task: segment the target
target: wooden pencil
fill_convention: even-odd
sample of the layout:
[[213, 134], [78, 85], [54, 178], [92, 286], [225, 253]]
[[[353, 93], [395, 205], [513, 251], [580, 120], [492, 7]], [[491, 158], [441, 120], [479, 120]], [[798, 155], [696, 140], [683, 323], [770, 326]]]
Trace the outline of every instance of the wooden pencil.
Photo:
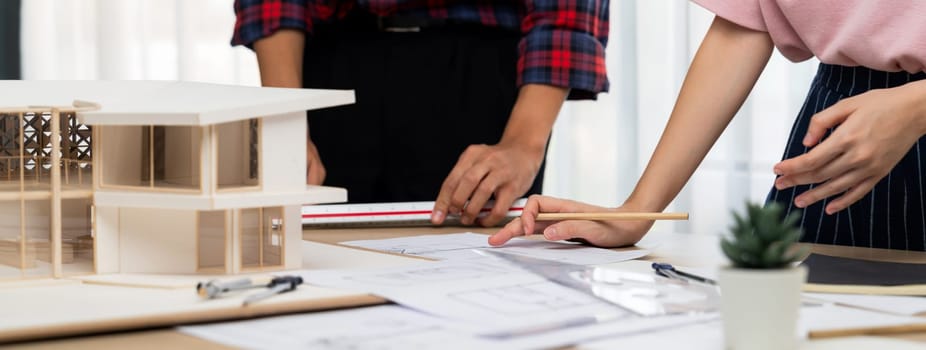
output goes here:
[[866, 327], [842, 329], [823, 330], [815, 331], [812, 330], [808, 332], [808, 338], [814, 339], [854, 336], [865, 335], [887, 335], [898, 334], [919, 333], [926, 332], [926, 323], [909, 324], [886, 326]]
[[569, 220], [592, 220], [596, 221], [619, 220], [688, 220], [689, 216], [688, 213], [663, 213], [641, 212], [590, 212], [588, 213], [539, 213], [535, 220], [540, 221]]

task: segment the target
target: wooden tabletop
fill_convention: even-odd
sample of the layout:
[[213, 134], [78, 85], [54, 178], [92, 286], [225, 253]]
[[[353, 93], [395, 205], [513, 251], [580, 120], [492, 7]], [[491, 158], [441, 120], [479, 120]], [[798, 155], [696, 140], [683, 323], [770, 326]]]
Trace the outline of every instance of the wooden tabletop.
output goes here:
[[[79, 337], [15, 344], [14, 348], [33, 349], [72, 349], [76, 348], [109, 349], [151, 349], [174, 348], [225, 349], [226, 347], [184, 334], [168, 328]], [[667, 262], [678, 265], [697, 267], [712, 267], [719, 266], [725, 262], [719, 251], [718, 236], [653, 232], [643, 239], [637, 246], [653, 251], [644, 260]], [[352, 240], [392, 238], [425, 234], [445, 234], [462, 232], [493, 233], [497, 228], [449, 227], [406, 227], [404, 228], [322, 229], [308, 229], [304, 231], [304, 239], [319, 242], [333, 244]], [[810, 245], [814, 252], [830, 255], [884, 261], [926, 263], [926, 252], [918, 252], [820, 245]], [[896, 338], [926, 342], [926, 333], [892, 336]]]

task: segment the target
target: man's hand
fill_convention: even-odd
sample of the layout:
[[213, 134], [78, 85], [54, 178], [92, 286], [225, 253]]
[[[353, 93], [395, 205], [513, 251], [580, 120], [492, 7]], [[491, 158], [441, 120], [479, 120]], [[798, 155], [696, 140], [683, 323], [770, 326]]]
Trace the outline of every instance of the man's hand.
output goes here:
[[476, 220], [481, 210], [494, 194], [496, 202], [490, 214], [479, 221], [482, 225], [491, 226], [499, 222], [506, 214], [511, 204], [521, 195], [527, 192], [538, 172], [544, 153], [528, 150], [516, 145], [471, 145], [461, 156], [442, 186], [437, 202], [447, 206], [446, 212], [454, 214], [462, 213], [461, 222], [465, 225], [470, 225]]
[[322, 185], [326, 176], [326, 170], [321, 160], [316, 147], [310, 137], [307, 136], [306, 158], [307, 174], [306, 183], [312, 185]]
[[[926, 105], [923, 101], [926, 91], [925, 83], [912, 83], [897, 88], [873, 90], [844, 100], [813, 116], [803, 142], [805, 147], [815, 147], [805, 154], [775, 164], [774, 171], [780, 176], [774, 184], [779, 190], [806, 184], [821, 184], [795, 197], [794, 202], [795, 206], [802, 208], [834, 195], [846, 192], [826, 205], [825, 211], [830, 215], [844, 209], [863, 197], [885, 176], [889, 173], [926, 131]], [[827, 130], [838, 126], [829, 137], [820, 142]]]
[[495, 145], [471, 145], [462, 154], [441, 187], [431, 218], [432, 223], [441, 225], [448, 214], [460, 214], [463, 225], [473, 224], [481, 210], [494, 194], [495, 204], [490, 214], [478, 221], [483, 226], [493, 226], [503, 219], [510, 205], [530, 188], [544, 159], [546, 147], [554, 122], [568, 93], [568, 89], [544, 85], [529, 84], [522, 87], [500, 142]]
[[539, 222], [535, 220], [539, 213], [621, 212], [622, 211], [638, 211], [627, 207], [613, 208], [606, 208], [569, 200], [560, 199], [552, 197], [535, 195], [530, 197], [523, 210], [521, 217], [510, 222], [498, 232], [489, 237], [489, 243], [494, 246], [501, 246], [514, 237], [542, 233], [545, 239], [553, 241], [576, 239], [580, 239], [598, 247], [619, 247], [632, 245], [639, 241], [653, 225], [653, 221], [598, 221], [572, 220], [553, 222]]

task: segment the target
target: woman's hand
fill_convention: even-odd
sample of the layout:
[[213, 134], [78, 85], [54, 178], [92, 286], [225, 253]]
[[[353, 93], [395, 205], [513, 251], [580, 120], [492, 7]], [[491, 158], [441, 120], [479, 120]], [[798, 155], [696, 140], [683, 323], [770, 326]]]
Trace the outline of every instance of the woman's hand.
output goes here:
[[[775, 164], [774, 171], [780, 176], [774, 184], [779, 190], [806, 184], [820, 184], [793, 199], [796, 207], [803, 208], [834, 195], [845, 193], [828, 203], [825, 209], [829, 215], [846, 208], [866, 195], [904, 156], [925, 132], [923, 125], [926, 121], [926, 83], [918, 82], [894, 88], [873, 90], [841, 101], [813, 116], [803, 142], [805, 147], [815, 147], [805, 154]], [[827, 130], [839, 126], [829, 136], [821, 142]]]
[[605, 247], [617, 247], [633, 245], [643, 237], [653, 224], [653, 221], [597, 221], [575, 220], [552, 222], [536, 222], [537, 215], [542, 212], [564, 213], [577, 212], [608, 212], [637, 211], [625, 206], [618, 208], [606, 208], [574, 201], [545, 196], [533, 195], [528, 200], [523, 210], [521, 217], [510, 222], [498, 232], [489, 237], [489, 243], [494, 246], [500, 246], [516, 236], [524, 236], [536, 233], [542, 233], [547, 240], [555, 241], [562, 240], [582, 240], [596, 246]]

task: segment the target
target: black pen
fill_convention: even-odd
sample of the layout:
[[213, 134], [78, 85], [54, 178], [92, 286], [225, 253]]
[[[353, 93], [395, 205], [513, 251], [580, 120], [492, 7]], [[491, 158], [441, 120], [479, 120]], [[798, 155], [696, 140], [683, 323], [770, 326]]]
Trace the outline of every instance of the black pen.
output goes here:
[[678, 270], [674, 268], [671, 264], [654, 262], [652, 263], [652, 267], [656, 272], [658, 274], [668, 278], [673, 278], [682, 280], [687, 279], [707, 284], [716, 285], [716, 281], [708, 278], [696, 275]]

